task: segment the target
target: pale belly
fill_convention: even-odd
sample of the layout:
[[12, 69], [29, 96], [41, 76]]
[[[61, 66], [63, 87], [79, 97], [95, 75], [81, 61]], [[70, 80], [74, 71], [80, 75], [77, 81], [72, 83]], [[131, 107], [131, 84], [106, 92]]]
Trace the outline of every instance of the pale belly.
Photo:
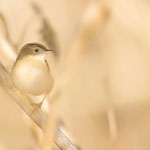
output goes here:
[[53, 79], [45, 62], [41, 63], [34, 62], [30, 62], [29, 60], [25, 62], [21, 62], [17, 63], [13, 69], [12, 74], [12, 79], [15, 84], [17, 87], [25, 92], [36, 96], [39, 95], [50, 92], [52, 88], [53, 84]]

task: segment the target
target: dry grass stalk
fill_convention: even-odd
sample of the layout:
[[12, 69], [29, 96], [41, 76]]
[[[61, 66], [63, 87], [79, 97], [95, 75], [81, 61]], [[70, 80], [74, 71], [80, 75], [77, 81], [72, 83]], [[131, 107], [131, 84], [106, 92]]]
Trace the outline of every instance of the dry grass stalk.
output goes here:
[[50, 21], [47, 21], [46, 16], [45, 18], [44, 14], [38, 5], [34, 3], [32, 3], [32, 7], [35, 12], [37, 16], [40, 20], [42, 25], [40, 31], [40, 35], [42, 40], [46, 43], [49, 48], [55, 50], [56, 52], [56, 58], [59, 58], [59, 53], [58, 42], [57, 37], [53, 28], [50, 23]]
[[60, 75], [57, 80], [55, 84], [55, 89], [59, 88], [59, 90], [64, 89], [64, 85], [66, 85], [68, 81], [69, 81], [71, 76], [79, 65], [83, 58], [88, 48], [86, 48], [91, 41], [93, 37], [94, 36], [95, 36], [97, 32], [102, 31], [105, 26], [107, 21], [108, 21], [110, 14], [110, 8], [108, 4], [106, 3], [93, 2], [91, 5], [90, 3], [82, 18], [80, 19], [84, 21], [79, 24], [81, 24], [79, 29], [73, 40], [69, 49], [70, 49], [70, 51], [67, 56], [67, 58], [62, 64], [60, 71]]
[[[69, 80], [69, 79], [74, 71], [76, 70], [76, 68], [80, 63], [85, 53], [85, 49], [89, 42], [99, 29], [101, 31], [109, 17], [109, 10], [107, 6], [108, 5], [103, 5], [96, 3], [92, 3], [88, 8], [85, 13], [82, 19], [85, 21], [81, 22], [81, 26], [75, 38], [72, 43], [70, 51], [71, 51], [69, 55], [68, 56], [66, 67], [63, 73], [57, 80], [55, 84], [54, 95], [59, 91], [63, 92], [64, 87]], [[51, 141], [54, 137], [54, 132], [57, 126], [57, 115], [56, 117], [57, 111], [56, 113], [57, 109], [56, 108], [59, 103], [59, 99], [58, 97], [52, 106], [51, 105], [52, 109], [51, 114], [48, 116], [52, 115], [52, 117], [50, 117], [47, 126], [47, 130], [44, 141], [42, 150], [52, 150], [53, 148], [53, 146], [51, 142], [50, 144], [47, 138], [50, 137], [52, 138]], [[53, 119], [53, 121], [50, 120]], [[65, 80], [65, 84], [64, 82]]]
[[[33, 104], [31, 99], [26, 95], [14, 86], [13, 82], [12, 81], [10, 76], [6, 70], [3, 66], [4, 65], [0, 64], [0, 85], [11, 98], [16, 102], [29, 117], [42, 129], [44, 130], [44, 124], [46, 120], [47, 119], [45, 115], [42, 111], [41, 109], [35, 110], [35, 108]], [[77, 150], [77, 148], [72, 144], [70, 140], [68, 140], [66, 136], [59, 130], [58, 131], [58, 137], [55, 142], [57, 146], [58, 146], [63, 150], [67, 150], [65, 149], [72, 150]], [[33, 111], [34, 110], [36, 111]]]
[[6, 37], [7, 40], [10, 38], [8, 29], [7, 24], [5, 18], [1, 12], [0, 14], [0, 18], [1, 30], [2, 34]]
[[[59, 76], [55, 84], [56, 90], [59, 86], [59, 89], [63, 89], [69, 80], [71, 76], [79, 65], [82, 60], [88, 49], [87, 47], [90, 42], [91, 42], [93, 37], [95, 36], [97, 32], [102, 31], [106, 24], [110, 16], [110, 8], [108, 4], [106, 3], [92, 2], [88, 7], [87, 9], [81, 18], [82, 21], [79, 23], [81, 24], [73, 40], [69, 49], [70, 49], [70, 51], [67, 56], [67, 59], [63, 61], [60, 71], [62, 72], [58, 73], [62, 76]], [[64, 67], [65, 65], [65, 69]]]
[[54, 146], [53, 142], [55, 138], [56, 139], [57, 138], [56, 133], [58, 126], [57, 113], [58, 103], [59, 105], [58, 101], [59, 103], [60, 92], [59, 91], [55, 92], [55, 93], [52, 98], [51, 107], [48, 118], [47, 126], [46, 127], [46, 131], [44, 135], [44, 139], [42, 144], [42, 148], [40, 149], [45, 150], [53, 150]]
[[13, 48], [16, 52], [16, 46], [12, 40], [10, 36], [8, 28], [6, 19], [5, 18], [1, 12], [0, 13], [0, 31], [2, 34], [4, 38], [5, 36], [6, 41], [8, 41], [10, 46], [13, 47]]
[[107, 110], [107, 114], [108, 118], [109, 128], [110, 136], [112, 144], [112, 149], [114, 149], [115, 150], [116, 142], [118, 138], [118, 130], [116, 116], [115, 110], [113, 106], [114, 105], [109, 105]]
[[14, 61], [16, 59], [16, 55], [15, 48], [14, 44], [12, 44], [9, 33], [7, 26], [7, 24], [5, 18], [2, 14], [1, 12], [0, 14], [0, 30], [1, 28], [0, 33], [1, 33], [0, 36], [0, 48], [2, 56], [5, 56], [5, 58], [1, 57], [1, 60], [2, 58], [5, 60], [2, 60], [4, 63], [5, 67], [7, 66], [11, 66], [11, 65]]
[[[15, 87], [8, 72], [8, 69], [4, 69], [6, 68], [0, 62], [0, 85], [10, 97], [14, 100], [29, 117], [43, 130], [44, 130], [44, 125], [47, 119], [47, 118], [41, 109], [35, 110], [35, 106], [34, 106], [32, 101], [26, 94]], [[77, 150], [77, 149], [65, 135], [58, 129], [57, 131], [58, 135], [57, 139], [55, 139], [55, 143], [60, 149], [65, 150], [67, 149], [72, 150]], [[5, 36], [6, 35], [0, 34], [0, 42], [1, 50], [7, 52], [5, 53], [9, 54], [8, 61], [10, 61], [14, 62], [16, 55], [15, 51]]]
[[108, 97], [107, 100], [108, 98], [107, 104], [107, 108], [106, 110], [108, 122], [109, 128], [110, 137], [112, 148], [113, 149], [115, 150], [116, 148], [116, 143], [118, 139], [118, 127], [116, 113], [113, 102], [112, 101], [111, 97], [110, 94], [111, 96], [110, 87], [108, 81], [108, 76], [106, 76], [104, 80], [104, 82], [105, 92]]
[[[109, 15], [108, 7], [102, 6], [101, 4], [99, 5], [96, 3], [88, 8], [86, 13], [85, 14], [85, 18], [83, 17], [84, 22], [83, 22], [81, 27], [76, 37], [73, 41], [71, 47], [71, 52], [68, 56], [67, 67], [67, 69], [57, 82], [54, 94], [61, 90], [63, 86], [62, 83], [62, 79], [65, 79], [72, 74], [75, 69], [78, 65], [81, 59], [84, 54], [86, 46], [87, 46], [93, 35], [95, 35], [96, 31], [102, 28], [107, 20]], [[22, 92], [15, 87], [14, 86], [8, 73], [1, 63], [0, 68], [0, 77], [1, 83], [0, 83], [3, 88], [8, 94], [8, 95], [12, 97], [19, 106], [32, 118], [37, 125], [43, 129], [44, 129], [43, 123], [44, 123], [46, 118], [44, 114], [40, 109], [36, 111], [33, 112], [34, 108], [31, 99]], [[50, 113], [50, 115], [47, 128], [49, 125], [51, 127], [46, 129], [45, 142], [47, 141], [49, 135], [50, 135], [50, 141], [49, 143], [52, 143], [54, 135], [57, 125], [56, 108], [58, 104], [58, 99], [56, 103], [56, 104], [52, 106], [52, 117]], [[66, 137], [60, 130], [56, 130], [58, 131], [57, 133], [58, 135], [55, 142], [61, 149], [66, 150], [64, 149], [71, 150], [77, 150], [77, 149]], [[92, 12], [90, 9], [90, 11], [94, 17], [88, 17], [92, 15], [90, 14], [89, 13], [89, 8], [91, 9], [92, 6]], [[47, 131], [53, 131], [54, 132], [50, 134]], [[5, 49], [7, 50], [6, 46]]]
[[71, 68], [74, 63], [79, 63], [82, 58], [86, 52], [88, 44], [96, 34], [98, 31], [102, 31], [106, 24], [110, 15], [110, 9], [107, 3], [92, 2], [88, 7], [83, 16], [81, 19], [82, 20], [80, 24], [81, 24], [79, 29], [78, 30], [77, 34], [71, 45], [70, 52], [70, 53], [68, 56], [69, 63], [67, 64], [72, 65], [68, 67]]
[[45, 119], [46, 119], [46, 117], [43, 112], [39, 109], [37, 111], [33, 111], [35, 108], [31, 99], [21, 91], [15, 87], [13, 83], [9, 74], [2, 64], [0, 64], [0, 85], [13, 100], [15, 100], [16, 103], [21, 107], [24, 112], [30, 116], [33, 121], [37, 123], [36, 124], [40, 127], [43, 128], [43, 124]]
[[8, 57], [6, 59], [12, 62], [16, 59], [16, 54], [13, 47], [10, 45], [6, 38], [5, 39], [1, 33], [0, 36], [0, 41], [1, 53], [2, 51], [5, 55], [6, 56]]

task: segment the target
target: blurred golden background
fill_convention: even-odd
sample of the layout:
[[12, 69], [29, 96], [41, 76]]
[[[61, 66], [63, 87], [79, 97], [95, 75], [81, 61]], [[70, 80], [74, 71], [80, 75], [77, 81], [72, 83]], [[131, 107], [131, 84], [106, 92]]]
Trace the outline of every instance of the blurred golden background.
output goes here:
[[[150, 13], [150, 1], [146, 0], [128, 0], [124, 1], [120, 0], [55, 0], [2, 0], [0, 3], [0, 12], [2, 15], [0, 23], [0, 62], [10, 71], [15, 59], [12, 53], [5, 49], [7, 44], [18, 52], [23, 45], [29, 42], [39, 42], [51, 48], [56, 49], [58, 56], [57, 58], [50, 56], [47, 58], [54, 78], [56, 83], [56, 88], [60, 88], [61, 92], [59, 99], [58, 112], [57, 118], [59, 118], [72, 141], [75, 144], [82, 150], [150, 150], [150, 119], [149, 115], [150, 111], [150, 40], [150, 23], [149, 19]], [[0, 150], [35, 150], [40, 149], [47, 150], [39, 146], [43, 142], [38, 136], [42, 137], [42, 133], [16, 104], [11, 99], [1, 87], [0, 90]], [[9, 34], [9, 39], [6, 35], [2, 21], [5, 20]], [[47, 21], [49, 28], [47, 29], [43, 22], [42, 17]], [[70, 70], [65, 72], [65, 66]], [[49, 40], [49, 36], [54, 38]], [[49, 103], [51, 98], [46, 101]]]

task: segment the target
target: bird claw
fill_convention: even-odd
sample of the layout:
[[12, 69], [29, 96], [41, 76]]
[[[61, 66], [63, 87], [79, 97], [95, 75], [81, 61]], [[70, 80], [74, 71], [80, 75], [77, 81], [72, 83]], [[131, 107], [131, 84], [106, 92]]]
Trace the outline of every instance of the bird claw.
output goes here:
[[41, 102], [37, 104], [33, 103], [32, 104], [34, 108], [33, 109], [31, 113], [31, 115], [36, 111], [40, 109], [47, 95], [47, 93], [43, 98]]
[[31, 115], [36, 111], [40, 109], [42, 105], [43, 102], [38, 103], [40, 104], [36, 104], [34, 103], [32, 104], [34, 108], [33, 109], [31, 113]]

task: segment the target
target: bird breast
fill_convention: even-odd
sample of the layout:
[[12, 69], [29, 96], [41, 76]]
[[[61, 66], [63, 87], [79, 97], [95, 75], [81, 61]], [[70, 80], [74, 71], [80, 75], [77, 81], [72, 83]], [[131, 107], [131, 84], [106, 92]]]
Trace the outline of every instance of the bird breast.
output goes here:
[[36, 96], [39, 95], [50, 92], [52, 88], [53, 84], [53, 79], [50, 73], [50, 71], [45, 61], [41, 59], [37, 60], [30, 57], [19, 60], [18, 60], [18, 61], [15, 65], [12, 71], [12, 79], [17, 87], [22, 90], [28, 93]]

